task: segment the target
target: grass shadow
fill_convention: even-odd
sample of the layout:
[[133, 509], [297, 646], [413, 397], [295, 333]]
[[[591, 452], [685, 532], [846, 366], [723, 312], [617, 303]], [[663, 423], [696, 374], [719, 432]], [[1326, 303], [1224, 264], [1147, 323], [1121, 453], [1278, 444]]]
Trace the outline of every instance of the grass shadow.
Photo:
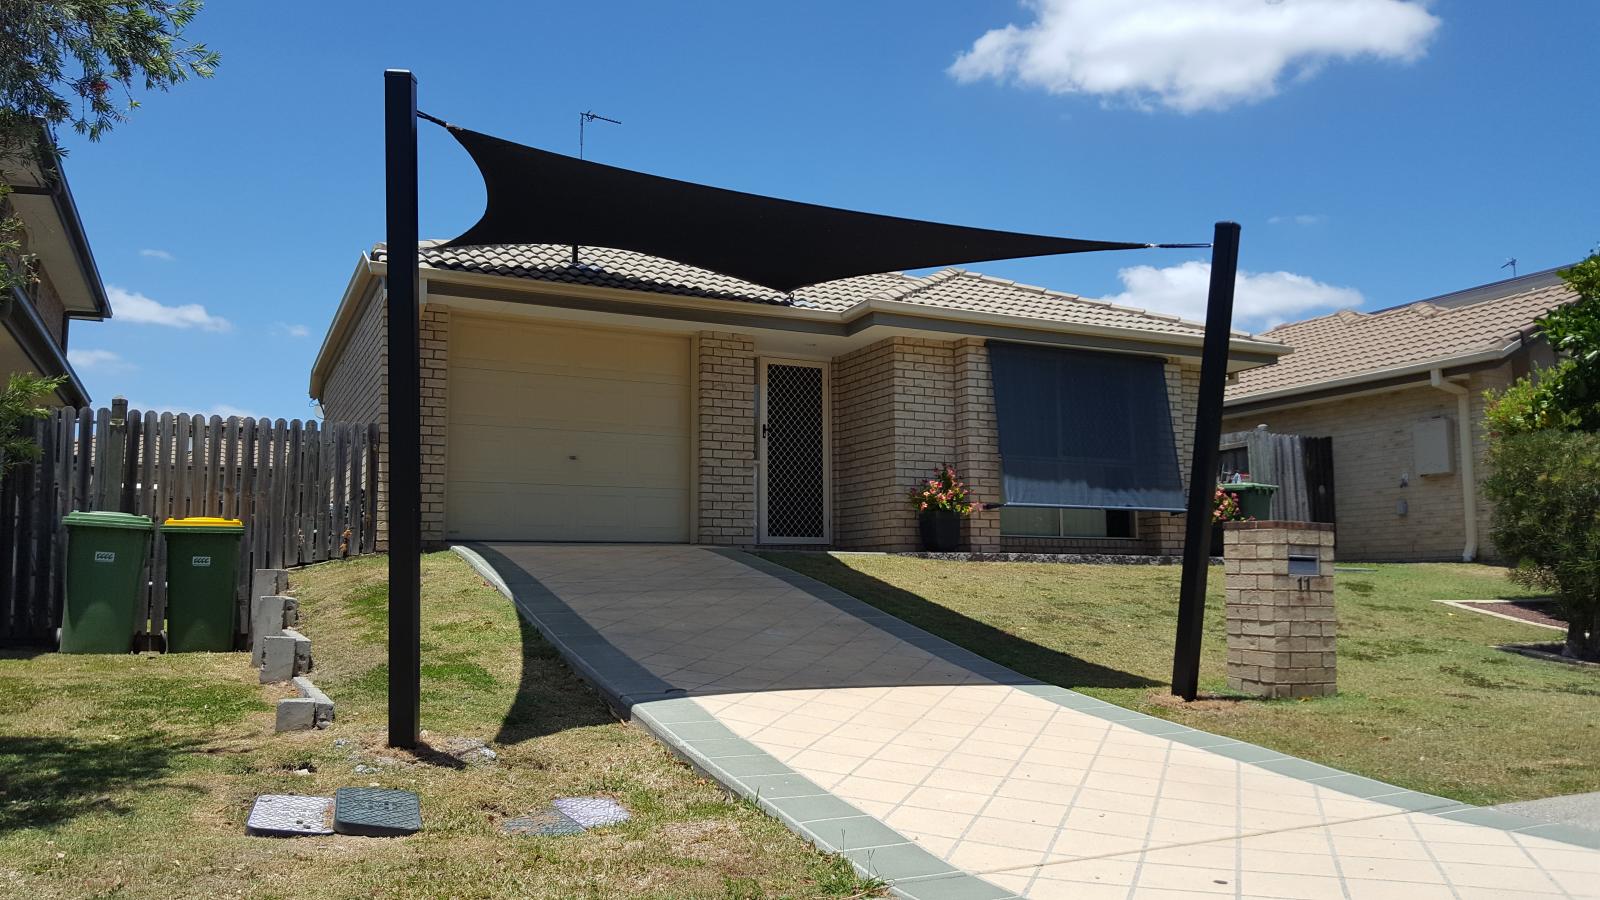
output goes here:
[[114, 741], [89, 741], [66, 737], [28, 737], [0, 735], [0, 835], [18, 829], [54, 826], [86, 814], [101, 812], [126, 815], [130, 810], [113, 798], [116, 794], [157, 782], [169, 773], [176, 758], [195, 751], [202, 742], [147, 733]]
[[615, 719], [600, 696], [567, 667], [556, 650], [519, 611], [518, 618], [522, 647], [522, 670], [515, 698], [494, 739], [496, 744], [512, 744], [570, 729], [615, 723]]
[[1165, 684], [1142, 676], [1097, 664], [1058, 650], [1046, 647], [969, 617], [925, 597], [851, 568], [829, 553], [757, 554], [759, 557], [832, 586], [898, 618], [1026, 676], [1067, 688], [1154, 688]]

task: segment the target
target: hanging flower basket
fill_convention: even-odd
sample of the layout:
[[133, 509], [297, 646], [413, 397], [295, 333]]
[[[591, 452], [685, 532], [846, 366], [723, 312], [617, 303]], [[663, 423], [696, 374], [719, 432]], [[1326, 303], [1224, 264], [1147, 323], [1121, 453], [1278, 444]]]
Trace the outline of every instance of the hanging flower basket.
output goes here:
[[940, 467], [935, 477], [928, 480], [912, 491], [910, 497], [919, 514], [919, 529], [923, 549], [928, 552], [954, 552], [960, 547], [962, 520], [970, 514], [973, 508], [966, 486], [957, 478], [954, 468], [947, 464]]

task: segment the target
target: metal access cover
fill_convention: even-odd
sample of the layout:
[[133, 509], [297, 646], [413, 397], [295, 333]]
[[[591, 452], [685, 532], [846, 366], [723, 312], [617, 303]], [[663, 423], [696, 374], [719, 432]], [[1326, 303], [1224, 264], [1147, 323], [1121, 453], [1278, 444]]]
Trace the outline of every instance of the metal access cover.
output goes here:
[[630, 816], [629, 812], [614, 801], [603, 797], [565, 797], [554, 800], [554, 808], [586, 829], [606, 826], [628, 820]]
[[340, 834], [367, 836], [393, 836], [411, 834], [421, 830], [420, 803], [417, 794], [407, 791], [372, 788], [341, 788], [336, 791], [334, 802], [333, 829]]
[[257, 799], [247, 819], [246, 828], [248, 834], [271, 836], [312, 835], [333, 834], [332, 826], [334, 798], [296, 795], [261, 795]]
[[525, 836], [557, 836], [583, 833], [584, 827], [554, 807], [550, 807], [533, 814], [509, 819], [501, 823], [501, 831], [507, 834]]

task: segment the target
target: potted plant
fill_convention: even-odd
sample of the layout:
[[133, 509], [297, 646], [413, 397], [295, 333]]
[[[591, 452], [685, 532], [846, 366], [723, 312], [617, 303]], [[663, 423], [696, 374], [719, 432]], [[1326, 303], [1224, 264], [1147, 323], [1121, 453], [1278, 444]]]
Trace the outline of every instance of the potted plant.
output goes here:
[[1235, 491], [1227, 491], [1225, 485], [1217, 488], [1214, 496], [1212, 537], [1210, 552], [1212, 556], [1222, 557], [1224, 548], [1223, 527], [1225, 522], [1250, 520], [1255, 518], [1244, 514], [1240, 501], [1239, 494]]
[[973, 508], [966, 486], [958, 479], [954, 467], [946, 464], [940, 467], [935, 477], [929, 479], [911, 492], [911, 499], [918, 512], [921, 539], [924, 550], [931, 552], [952, 552], [959, 549], [962, 519], [969, 515]]

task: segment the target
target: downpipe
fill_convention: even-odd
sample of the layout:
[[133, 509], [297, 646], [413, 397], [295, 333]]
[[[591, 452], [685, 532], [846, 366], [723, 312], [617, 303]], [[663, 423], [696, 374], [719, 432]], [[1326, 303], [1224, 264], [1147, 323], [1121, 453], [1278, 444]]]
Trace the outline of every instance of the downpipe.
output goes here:
[[1475, 458], [1470, 410], [1470, 390], [1462, 385], [1446, 380], [1441, 369], [1435, 368], [1430, 371], [1430, 384], [1435, 388], [1455, 396], [1457, 401], [1458, 450], [1460, 459], [1460, 473], [1463, 489], [1463, 506], [1465, 543], [1462, 552], [1462, 562], [1473, 562], [1478, 556], [1477, 490], [1475, 476]]

